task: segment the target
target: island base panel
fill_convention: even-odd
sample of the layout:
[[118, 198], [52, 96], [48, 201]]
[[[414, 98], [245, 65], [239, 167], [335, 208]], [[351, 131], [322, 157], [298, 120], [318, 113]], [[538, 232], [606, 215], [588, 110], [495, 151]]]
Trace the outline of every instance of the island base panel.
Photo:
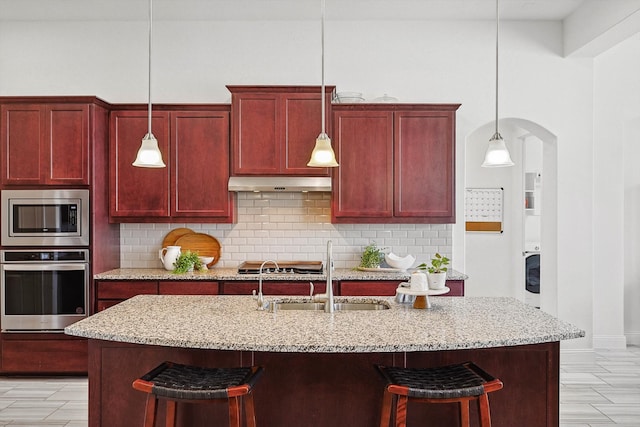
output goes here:
[[[504, 382], [504, 389], [489, 395], [493, 427], [559, 427], [559, 342], [485, 349], [398, 353], [271, 353], [186, 349], [149, 346], [90, 340], [89, 351], [89, 427], [128, 427], [142, 424], [146, 394], [131, 389], [132, 381], [165, 360], [204, 366], [239, 366], [260, 365], [266, 368], [254, 390], [256, 416], [261, 427], [289, 427], [296, 424], [311, 427], [368, 427], [378, 425], [384, 384], [373, 366], [380, 364], [413, 367], [437, 366], [471, 360]], [[432, 427], [449, 427], [458, 421], [457, 406], [452, 404], [428, 404], [410, 403], [409, 408], [409, 425], [428, 425]], [[208, 404], [182, 404], [178, 410], [178, 427], [227, 424], [226, 405]], [[477, 427], [477, 406], [471, 403], [472, 426]], [[164, 406], [162, 402], [158, 414], [163, 418]]]

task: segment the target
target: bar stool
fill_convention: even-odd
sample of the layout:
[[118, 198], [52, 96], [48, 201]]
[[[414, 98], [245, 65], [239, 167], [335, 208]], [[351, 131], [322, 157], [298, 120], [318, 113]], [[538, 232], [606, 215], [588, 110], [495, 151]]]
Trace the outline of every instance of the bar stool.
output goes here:
[[408, 402], [439, 403], [458, 403], [460, 412], [460, 427], [469, 427], [469, 401], [477, 399], [479, 407], [479, 421], [481, 427], [491, 427], [491, 422], [488, 397], [488, 393], [502, 389], [504, 383], [490, 375], [471, 362], [431, 368], [406, 368], [377, 366], [387, 382], [385, 390], [381, 418], [380, 427], [388, 427], [392, 417], [393, 400], [396, 399], [396, 427], [406, 427], [407, 409]]
[[241, 414], [240, 407], [244, 406], [247, 427], [256, 427], [252, 389], [263, 370], [261, 367], [217, 368], [208, 368], [185, 365], [169, 362], [164, 362], [140, 378], [135, 380], [132, 385], [134, 389], [148, 393], [145, 410], [144, 427], [154, 427], [157, 408], [158, 398], [166, 399], [166, 427], [174, 427], [176, 422], [176, 402], [204, 402], [216, 399], [228, 399], [230, 427], [241, 427]]

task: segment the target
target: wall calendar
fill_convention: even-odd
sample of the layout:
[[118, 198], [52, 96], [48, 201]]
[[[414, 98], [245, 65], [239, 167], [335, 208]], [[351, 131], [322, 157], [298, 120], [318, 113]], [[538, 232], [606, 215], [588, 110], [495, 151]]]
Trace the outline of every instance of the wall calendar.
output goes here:
[[465, 191], [465, 227], [466, 231], [477, 232], [502, 232], [503, 216], [503, 195], [504, 191], [503, 188], [467, 188]]

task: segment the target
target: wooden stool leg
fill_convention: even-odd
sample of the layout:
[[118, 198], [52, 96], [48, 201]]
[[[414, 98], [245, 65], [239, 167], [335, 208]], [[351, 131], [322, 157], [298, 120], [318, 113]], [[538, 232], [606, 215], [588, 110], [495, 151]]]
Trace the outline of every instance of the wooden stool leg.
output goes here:
[[146, 402], [144, 420], [144, 427], [154, 427], [157, 408], [157, 400], [155, 396], [148, 393]]
[[250, 391], [244, 398], [243, 404], [244, 404], [245, 415], [246, 421], [246, 427], [256, 427], [255, 408], [254, 403], [253, 396]]
[[240, 418], [241, 414], [240, 413], [240, 406], [239, 401], [240, 397], [236, 396], [236, 397], [228, 397], [229, 405], [229, 427], [241, 427]]
[[460, 415], [460, 426], [463, 427], [469, 427], [470, 423], [469, 406], [469, 401], [467, 400], [462, 400], [457, 403], [459, 403]]
[[480, 424], [481, 427], [491, 427], [491, 421], [489, 403], [488, 399], [488, 395], [489, 394], [485, 393], [478, 397]]
[[388, 427], [391, 419], [391, 415], [393, 400], [393, 395], [385, 388], [384, 392], [380, 422], [380, 427]]
[[166, 403], [166, 427], [175, 427], [176, 425], [176, 401], [171, 400], [167, 400]]
[[395, 427], [406, 427], [407, 409], [408, 401], [408, 397], [403, 395], [397, 396], [396, 413], [396, 418]]

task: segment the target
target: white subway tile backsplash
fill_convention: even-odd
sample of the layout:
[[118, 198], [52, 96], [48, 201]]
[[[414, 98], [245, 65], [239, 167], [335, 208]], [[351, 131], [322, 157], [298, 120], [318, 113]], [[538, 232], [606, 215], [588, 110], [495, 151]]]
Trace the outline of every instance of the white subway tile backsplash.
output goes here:
[[326, 253], [326, 241], [332, 238], [335, 267], [340, 268], [352, 268], [358, 265], [364, 247], [373, 242], [379, 246], [400, 255], [412, 254], [417, 258], [416, 264], [427, 261], [437, 251], [450, 257], [452, 252], [452, 226], [447, 224], [331, 224], [330, 193], [258, 193], [248, 192], [239, 194], [236, 210], [238, 216], [236, 224], [121, 224], [121, 268], [161, 268], [158, 252], [165, 235], [172, 229], [186, 227], [198, 232], [206, 233], [218, 239], [222, 247], [222, 257], [217, 267], [234, 267], [246, 260], [280, 259], [285, 260], [324, 260]]

